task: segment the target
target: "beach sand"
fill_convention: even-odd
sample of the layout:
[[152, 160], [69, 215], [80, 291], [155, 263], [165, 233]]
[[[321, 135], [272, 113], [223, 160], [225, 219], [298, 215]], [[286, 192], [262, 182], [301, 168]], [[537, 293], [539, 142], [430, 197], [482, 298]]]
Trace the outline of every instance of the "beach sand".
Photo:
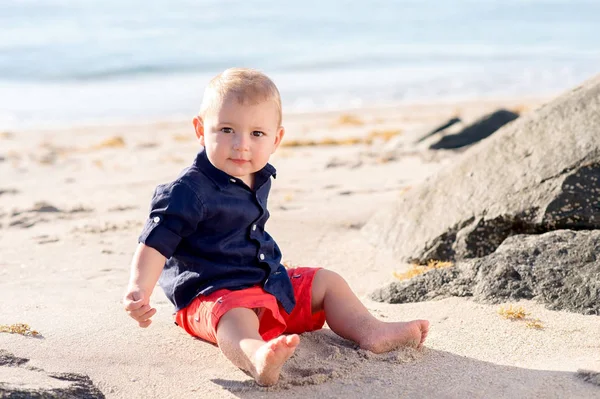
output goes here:
[[373, 290], [394, 280], [394, 273], [408, 269], [383, 249], [375, 249], [360, 229], [374, 211], [394, 202], [396, 198], [442, 168], [450, 167], [463, 151], [432, 151], [427, 148], [435, 137], [417, 144], [418, 138], [455, 115], [468, 122], [501, 107], [528, 113], [546, 100], [531, 98], [412, 105], [311, 114], [286, 115], [284, 145], [271, 160], [278, 171], [269, 200], [271, 216], [266, 228], [282, 248], [283, 260], [291, 265], [321, 266], [341, 273], [375, 316], [388, 321], [428, 318], [432, 325], [423, 351], [405, 349], [378, 356], [358, 349], [354, 344], [338, 337], [327, 329], [303, 335], [297, 352], [284, 367], [280, 384], [267, 389], [258, 387], [247, 375], [230, 364], [215, 346], [190, 337], [172, 322], [172, 307], [158, 286], [151, 299], [158, 312], [150, 328], [142, 329], [125, 314], [121, 301], [128, 279], [130, 261], [156, 185], [173, 179], [194, 157], [198, 149], [190, 122], [177, 121], [0, 133], [0, 325], [26, 323], [41, 335], [0, 333], [0, 396], [27, 389], [63, 389], [75, 384], [55, 373], [73, 373], [85, 376], [79, 383], [92, 384], [107, 398], [365, 398], [566, 398], [600, 398], [600, 387], [583, 379], [583, 370], [600, 371], [600, 318], [548, 310], [531, 300], [513, 304], [527, 309], [529, 320], [537, 319], [543, 328], [533, 328], [524, 320], [507, 320], [498, 314], [499, 305], [479, 304], [463, 297], [401, 305], [375, 303], [366, 297]]

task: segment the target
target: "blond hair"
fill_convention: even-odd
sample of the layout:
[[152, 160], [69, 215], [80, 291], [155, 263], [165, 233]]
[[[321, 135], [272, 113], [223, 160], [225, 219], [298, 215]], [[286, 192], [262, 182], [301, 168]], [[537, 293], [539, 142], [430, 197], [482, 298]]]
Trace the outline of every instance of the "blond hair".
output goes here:
[[206, 114], [223, 102], [225, 98], [232, 96], [241, 104], [257, 104], [266, 101], [274, 101], [277, 108], [278, 116], [278, 125], [281, 125], [282, 118], [281, 101], [280, 94], [276, 86], [271, 79], [261, 72], [257, 70], [246, 68], [229, 68], [211, 79], [204, 92], [199, 115], [204, 118]]

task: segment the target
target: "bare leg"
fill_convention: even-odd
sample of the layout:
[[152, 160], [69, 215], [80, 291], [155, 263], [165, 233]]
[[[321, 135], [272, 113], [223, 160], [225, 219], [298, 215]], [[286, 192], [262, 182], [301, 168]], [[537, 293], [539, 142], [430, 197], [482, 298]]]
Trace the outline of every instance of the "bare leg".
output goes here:
[[415, 320], [407, 322], [383, 322], [375, 318], [355, 295], [343, 278], [336, 273], [322, 268], [315, 275], [312, 288], [312, 313], [325, 309], [327, 323], [333, 331], [344, 338], [354, 341], [362, 348], [377, 353], [387, 352], [402, 346], [412, 346], [420, 348], [425, 340], [428, 332], [429, 322], [425, 320]]
[[258, 333], [259, 323], [258, 316], [250, 309], [236, 308], [229, 311], [222, 316], [217, 327], [217, 344], [225, 356], [236, 366], [250, 373], [259, 385], [273, 385], [278, 381], [281, 369], [284, 363], [291, 357], [299, 343], [299, 336], [295, 334], [286, 336], [281, 336], [265, 342]]

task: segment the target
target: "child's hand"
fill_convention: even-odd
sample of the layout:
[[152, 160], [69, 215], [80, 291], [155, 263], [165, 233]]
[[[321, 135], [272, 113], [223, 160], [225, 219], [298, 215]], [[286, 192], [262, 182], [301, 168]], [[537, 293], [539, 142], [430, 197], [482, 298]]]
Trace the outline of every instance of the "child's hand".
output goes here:
[[124, 303], [125, 309], [129, 316], [138, 322], [139, 326], [145, 328], [149, 326], [152, 322], [151, 317], [156, 313], [156, 309], [151, 307], [149, 303], [149, 295], [142, 290], [136, 287], [134, 287], [129, 289], [124, 298]]

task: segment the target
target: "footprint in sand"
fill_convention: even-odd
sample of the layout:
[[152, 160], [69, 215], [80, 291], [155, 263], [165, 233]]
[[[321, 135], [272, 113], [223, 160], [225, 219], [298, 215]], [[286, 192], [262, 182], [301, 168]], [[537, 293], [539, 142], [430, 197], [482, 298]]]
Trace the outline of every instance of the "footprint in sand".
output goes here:
[[343, 339], [329, 330], [322, 330], [302, 335], [302, 344], [296, 351], [294, 355], [284, 366], [281, 374], [280, 387], [284, 388], [292, 386], [315, 385], [321, 384], [335, 378], [343, 377], [352, 373], [364, 360], [358, 353], [358, 347], [353, 342]]
[[96, 225], [86, 224], [81, 227], [77, 227], [71, 230], [71, 233], [101, 234], [108, 232], [125, 231], [136, 231], [140, 229], [143, 225], [142, 221], [138, 220], [130, 220], [120, 223], [115, 223], [105, 222], [100, 225]]
[[63, 210], [47, 202], [38, 202], [30, 209], [13, 211], [10, 216], [9, 227], [29, 228], [34, 226], [39, 223], [43, 223], [58, 219], [72, 219], [75, 214], [87, 214], [93, 211], [81, 206], [66, 210]]
[[0, 189], [0, 196], [8, 194], [10, 195], [14, 195], [19, 193], [20, 191], [16, 189], [10, 188], [6, 189]]
[[358, 230], [362, 228], [365, 224], [365, 222], [345, 222], [347, 223], [342, 223], [342, 227], [347, 229], [354, 230]]
[[40, 222], [48, 222], [48, 219], [44, 218], [38, 218], [26, 216], [21, 216], [23, 217], [16, 218], [11, 221], [8, 226], [11, 227], [29, 228]]
[[45, 244], [52, 243], [60, 241], [59, 238], [55, 237], [51, 237], [48, 235], [41, 235], [37, 236], [34, 236], [33, 239], [36, 240], [37, 244]]
[[159, 147], [160, 144], [156, 142], [144, 142], [142, 143], [138, 143], [136, 146], [136, 148], [141, 149], [151, 149]]
[[355, 373], [360, 374], [360, 368], [365, 366], [366, 362], [409, 363], [422, 356], [422, 352], [411, 348], [405, 348], [381, 354], [376, 354], [358, 348], [356, 344], [338, 336], [330, 330], [324, 329], [302, 335], [302, 345], [298, 347], [294, 355], [283, 367], [279, 386], [284, 388], [289, 386], [321, 384], [335, 378], [346, 377]]
[[302, 209], [302, 207], [298, 206], [282, 205], [280, 205], [276, 208], [283, 211], [287, 211], [298, 210]]
[[136, 206], [117, 206], [108, 209], [109, 212], [121, 212], [131, 210], [135, 210], [139, 208]]
[[326, 169], [332, 168], [345, 167], [351, 169], [352, 169], [358, 168], [363, 165], [363, 161], [354, 159], [347, 159], [333, 158], [329, 160], [325, 166]]

